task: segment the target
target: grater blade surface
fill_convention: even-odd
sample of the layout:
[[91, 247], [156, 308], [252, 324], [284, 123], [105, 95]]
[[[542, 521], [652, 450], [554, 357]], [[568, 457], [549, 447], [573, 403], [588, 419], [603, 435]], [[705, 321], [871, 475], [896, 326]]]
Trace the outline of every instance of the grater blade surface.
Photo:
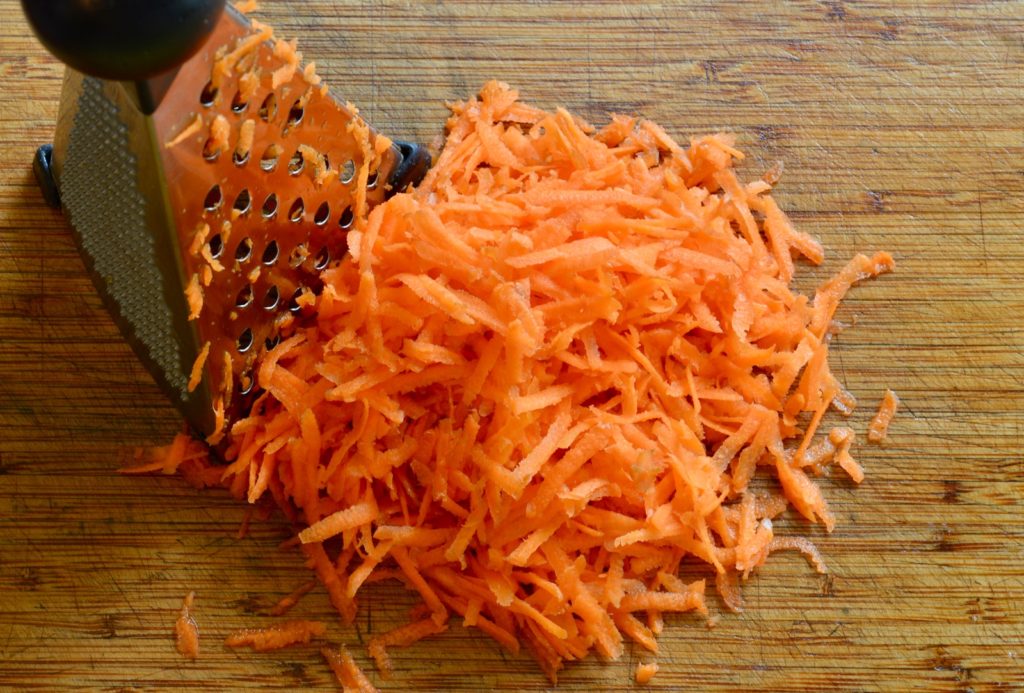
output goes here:
[[140, 271], [140, 267], [161, 267], [167, 254], [175, 250], [149, 232], [147, 191], [141, 188], [140, 162], [130, 142], [129, 128], [119, 116], [120, 109], [100, 80], [86, 76], [79, 83], [79, 103], [68, 138], [61, 178], [62, 199], [89, 267], [123, 330], [130, 333], [135, 346], [151, 369], [161, 373], [164, 386], [181, 401], [187, 397], [187, 344], [180, 337], [191, 330], [180, 314], [184, 307], [177, 278], [160, 271]]
[[351, 107], [340, 105], [320, 83], [311, 67], [302, 67], [292, 45], [268, 37], [269, 29], [228, 8], [204, 48], [179, 69], [153, 116], [142, 115], [121, 86], [68, 71], [54, 151], [54, 171], [76, 236], [97, 285], [128, 341], [193, 427], [217, 443], [230, 423], [246, 413], [258, 395], [256, 371], [261, 356], [312, 320], [311, 304], [320, 289], [319, 272], [344, 257], [348, 230], [362, 227], [371, 208], [421, 176], [430, 158], [413, 145], [397, 145], [368, 126]]

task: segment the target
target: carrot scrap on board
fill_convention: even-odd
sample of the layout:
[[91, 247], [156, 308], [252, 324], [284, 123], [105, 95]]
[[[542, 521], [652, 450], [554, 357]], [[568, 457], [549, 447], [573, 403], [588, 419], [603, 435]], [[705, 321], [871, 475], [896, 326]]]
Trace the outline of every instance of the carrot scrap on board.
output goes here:
[[660, 669], [656, 662], [646, 663], [637, 663], [635, 675], [636, 683], [643, 685], [649, 683]]
[[293, 645], [307, 643], [314, 637], [322, 636], [326, 631], [326, 625], [320, 622], [304, 620], [292, 620], [262, 628], [248, 628], [237, 631], [231, 634], [225, 639], [225, 643], [228, 647], [237, 648], [247, 646], [258, 652], [272, 651]]
[[[817, 433], [830, 406], [848, 412], [854, 400], [829, 370], [829, 330], [841, 299], [854, 284], [894, 269], [890, 254], [857, 255], [809, 298], [790, 287], [797, 257], [823, 262], [821, 244], [795, 228], [770, 195], [779, 171], [744, 184], [733, 168], [743, 157], [729, 135], [698, 136], [682, 147], [651, 122], [618, 115], [598, 130], [562, 109], [548, 112], [525, 105], [508, 86], [491, 81], [476, 98], [452, 106], [444, 148], [421, 185], [366, 212], [365, 187], [373, 154], [368, 143], [357, 177], [348, 255], [320, 273], [323, 287], [290, 336], [262, 355], [257, 374], [261, 405], [225, 429], [224, 466], [191, 458], [176, 465], [185, 476], [219, 475], [222, 483], [254, 503], [269, 491], [289, 516], [301, 519], [301, 546], [343, 619], [352, 622], [361, 586], [394, 575], [424, 599], [423, 619], [371, 640], [369, 650], [384, 674], [391, 672], [386, 648], [439, 632], [454, 614], [515, 652], [525, 643], [553, 682], [564, 663], [592, 652], [615, 660], [627, 637], [654, 651], [666, 610], [707, 614], [703, 580], [687, 585], [676, 577], [682, 562], [705, 564], [727, 608], [741, 611], [740, 583], [775, 550], [797, 549], [824, 570], [813, 544], [776, 536], [772, 521], [789, 506], [830, 532], [835, 521], [814, 476], [834, 464], [858, 481], [864, 474], [850, 455], [853, 435]], [[309, 630], [239, 634], [234, 642], [278, 646]], [[764, 495], [750, 489], [754, 477], [774, 475], [782, 490]]]
[[304, 596], [314, 589], [317, 583], [313, 579], [301, 585], [292, 592], [281, 599], [272, 607], [268, 613], [273, 616], [282, 616], [292, 609], [299, 601]]
[[177, 651], [183, 656], [190, 659], [196, 659], [199, 654], [199, 634], [198, 627], [191, 611], [194, 601], [194, 592], [190, 592], [185, 598], [178, 617], [175, 624], [176, 644]]
[[891, 390], [887, 389], [880, 404], [879, 410], [873, 418], [869, 425], [868, 434], [868, 440], [875, 443], [880, 443], [886, 439], [888, 428], [897, 410], [899, 403], [899, 399], [895, 393]]
[[386, 648], [393, 646], [406, 647], [428, 636], [442, 632], [447, 629], [447, 624], [438, 624], [434, 618], [425, 618], [386, 632], [369, 640], [367, 646], [368, 653], [374, 659], [381, 674], [385, 678], [390, 678], [393, 670]]
[[334, 674], [344, 693], [375, 693], [379, 690], [372, 684], [357, 664], [349, 651], [343, 645], [336, 650], [325, 648], [321, 649], [321, 653]]
[[251, 506], [246, 508], [246, 511], [243, 517], [238, 530], [235, 535], [235, 538], [239, 540], [244, 539], [248, 534], [254, 509]]

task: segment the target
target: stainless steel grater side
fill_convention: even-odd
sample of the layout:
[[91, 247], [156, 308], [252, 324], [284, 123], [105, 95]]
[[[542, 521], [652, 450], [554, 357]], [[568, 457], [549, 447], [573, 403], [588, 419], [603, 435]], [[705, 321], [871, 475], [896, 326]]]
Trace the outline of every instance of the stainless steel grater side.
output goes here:
[[[308, 298], [320, 290], [318, 272], [345, 255], [347, 231], [390, 194], [419, 181], [430, 161], [422, 147], [388, 141], [328, 94], [311, 68], [301, 66], [293, 45], [273, 40], [266, 29], [221, 2], [203, 6], [207, 37], [181, 65], [124, 81], [88, 76], [69, 66], [65, 77], [54, 144], [38, 152], [35, 169], [45, 192], [66, 211], [83, 257], [106, 304], [135, 352], [193, 427], [217, 443], [227, 423], [246, 411], [256, 395], [255, 367], [260, 356], [308, 319]], [[59, 49], [53, 51], [73, 65]]]

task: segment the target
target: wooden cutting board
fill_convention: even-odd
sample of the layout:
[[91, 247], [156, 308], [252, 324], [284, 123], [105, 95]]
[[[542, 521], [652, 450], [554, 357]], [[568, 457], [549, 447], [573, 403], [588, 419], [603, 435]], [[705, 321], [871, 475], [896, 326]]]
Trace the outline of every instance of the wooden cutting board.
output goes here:
[[[724, 2], [676, 2], [267, 1], [264, 16], [285, 35], [298, 36], [333, 88], [388, 134], [428, 142], [441, 132], [445, 101], [472, 95], [489, 77], [515, 84], [529, 101], [549, 108], [561, 104], [600, 124], [610, 111], [649, 115], [680, 139], [721, 129], [738, 133], [749, 178], [781, 159], [787, 168], [777, 198], [801, 228], [822, 238], [829, 255], [822, 268], [801, 267], [800, 286], [810, 287], [859, 250], [889, 249], [898, 257], [898, 272], [855, 290], [838, 317], [856, 326], [835, 338], [835, 370], [862, 402], [852, 423], [861, 432], [887, 385], [905, 402], [886, 445], [858, 450], [869, 477], [858, 489], [842, 478], [824, 482], [839, 525], [830, 536], [795, 519], [784, 530], [810, 535], [832, 569], [819, 577], [796, 555], [780, 554], [746, 584], [747, 612], [724, 615], [713, 630], [693, 616], [668, 619], [653, 688], [669, 690], [1019, 690], [1024, 688], [1024, 231], [1024, 3]], [[226, 631], [267, 621], [263, 609], [309, 578], [298, 556], [275, 548], [289, 533], [278, 521], [254, 522], [247, 538], [234, 539], [245, 510], [220, 492], [197, 492], [172, 478], [125, 478], [113, 473], [132, 446], [166, 441], [179, 423], [105, 315], [77, 256], [64, 218], [42, 206], [28, 166], [35, 146], [51, 138], [62, 70], [33, 40], [14, 1], [0, 3], [0, 523], [0, 689], [331, 689], [330, 677], [313, 645], [263, 656], [226, 650], [220, 643]], [[509, 656], [487, 638], [456, 625], [444, 635], [395, 654], [396, 675], [388, 690], [544, 689], [550, 686], [527, 655]], [[322, 591], [313, 591], [294, 613], [330, 621], [329, 640], [350, 644], [368, 665], [362, 640], [404, 620], [412, 599], [392, 588], [368, 589], [355, 629], [337, 623]], [[628, 689], [639, 651], [631, 650], [617, 663], [588, 660], [563, 673], [562, 691]], [[204, 653], [195, 663], [177, 657], [171, 635], [177, 607], [188, 590], [194, 590]]]

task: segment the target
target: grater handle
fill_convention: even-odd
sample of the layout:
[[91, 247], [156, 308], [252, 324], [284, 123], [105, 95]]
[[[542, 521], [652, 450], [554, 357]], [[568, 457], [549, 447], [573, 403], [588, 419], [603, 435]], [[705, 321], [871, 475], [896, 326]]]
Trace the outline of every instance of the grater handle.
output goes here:
[[177, 68], [199, 49], [213, 30], [225, 6], [225, 0], [98, 0], [22, 0], [22, 7], [35, 33], [48, 50], [70, 67], [85, 74], [110, 80], [142, 82]]

